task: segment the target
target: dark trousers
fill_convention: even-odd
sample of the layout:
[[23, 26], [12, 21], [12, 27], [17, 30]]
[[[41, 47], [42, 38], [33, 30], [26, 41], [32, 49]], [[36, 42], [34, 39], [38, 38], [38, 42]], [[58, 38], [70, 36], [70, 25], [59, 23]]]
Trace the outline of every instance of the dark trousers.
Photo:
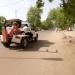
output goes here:
[[30, 38], [32, 39], [33, 34], [30, 32], [28, 32], [24, 34], [29, 35]]

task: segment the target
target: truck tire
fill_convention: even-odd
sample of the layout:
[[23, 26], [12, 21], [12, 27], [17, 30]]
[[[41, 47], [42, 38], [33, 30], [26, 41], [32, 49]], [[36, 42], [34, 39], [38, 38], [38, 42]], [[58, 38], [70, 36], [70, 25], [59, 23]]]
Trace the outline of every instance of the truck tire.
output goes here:
[[35, 36], [34, 40], [36, 43], [38, 40], [38, 34], [36, 34], [36, 38]]
[[28, 45], [28, 39], [26, 38], [22, 38], [21, 42], [21, 46], [22, 48], [26, 48]]
[[9, 39], [7, 43], [6, 41], [6, 43], [2, 42], [4, 47], [8, 48], [9, 47], [11, 43], [11, 39]]
[[11, 45], [8, 43], [3, 43], [3, 46], [7, 48]]

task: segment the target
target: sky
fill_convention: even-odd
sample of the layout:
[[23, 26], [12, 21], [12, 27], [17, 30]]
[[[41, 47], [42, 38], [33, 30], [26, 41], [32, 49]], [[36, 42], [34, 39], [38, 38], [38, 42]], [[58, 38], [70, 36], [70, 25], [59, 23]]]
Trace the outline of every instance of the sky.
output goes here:
[[[31, 6], [35, 6], [36, 4], [36, 0], [0, 0], [0, 16], [3, 16], [7, 19], [11, 19], [18, 18], [24, 21], [26, 21], [27, 15], [27, 13], [28, 11]], [[61, 6], [59, 4], [62, 2], [59, 0], [55, 0], [51, 3], [47, 0], [43, 0], [43, 2], [45, 2], [43, 9], [42, 7], [43, 11], [43, 12], [41, 16], [41, 20], [45, 20], [46, 19], [48, 14], [51, 9]], [[14, 5], [14, 3], [15, 3], [15, 4]], [[12, 4], [12, 5], [11, 6], [11, 4]]]

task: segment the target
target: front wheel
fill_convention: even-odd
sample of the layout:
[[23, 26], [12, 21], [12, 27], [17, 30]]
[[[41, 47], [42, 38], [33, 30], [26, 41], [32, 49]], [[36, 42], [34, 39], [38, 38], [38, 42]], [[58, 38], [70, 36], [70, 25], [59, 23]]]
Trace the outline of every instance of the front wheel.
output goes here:
[[27, 38], [22, 38], [21, 42], [21, 46], [22, 48], [26, 48], [28, 46], [28, 42]]
[[38, 33], [34, 39], [35, 42], [38, 41]]

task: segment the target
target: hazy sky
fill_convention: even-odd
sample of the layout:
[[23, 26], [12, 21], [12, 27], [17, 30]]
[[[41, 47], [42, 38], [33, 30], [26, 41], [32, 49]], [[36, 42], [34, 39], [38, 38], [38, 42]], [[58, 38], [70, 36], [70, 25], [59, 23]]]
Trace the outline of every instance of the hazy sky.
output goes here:
[[[25, 21], [27, 16], [26, 16], [27, 12], [28, 11], [30, 6], [35, 6], [36, 5], [36, 0], [0, 0], [0, 16], [4, 16], [6, 19], [13, 19], [13, 18], [16, 18], [16, 14], [17, 14], [17, 18], [18, 18]], [[45, 20], [47, 16], [49, 11], [53, 8], [59, 7], [59, 4], [61, 3], [60, 0], [55, 0], [51, 3], [48, 2], [48, 0], [43, 0], [45, 3], [44, 7], [43, 7], [43, 12], [41, 18], [42, 20]], [[15, 2], [18, 2], [18, 3], [15, 3]], [[15, 4], [12, 4], [12, 3], [15, 3]], [[9, 4], [12, 4], [12, 5], [9, 5]], [[15, 11], [16, 11], [16, 14], [15, 14]], [[19, 1], [21, 1], [19, 2]], [[5, 6], [5, 5], [7, 5]], [[9, 5], [9, 6], [8, 5]], [[17, 11], [16, 11], [17, 10]]]

